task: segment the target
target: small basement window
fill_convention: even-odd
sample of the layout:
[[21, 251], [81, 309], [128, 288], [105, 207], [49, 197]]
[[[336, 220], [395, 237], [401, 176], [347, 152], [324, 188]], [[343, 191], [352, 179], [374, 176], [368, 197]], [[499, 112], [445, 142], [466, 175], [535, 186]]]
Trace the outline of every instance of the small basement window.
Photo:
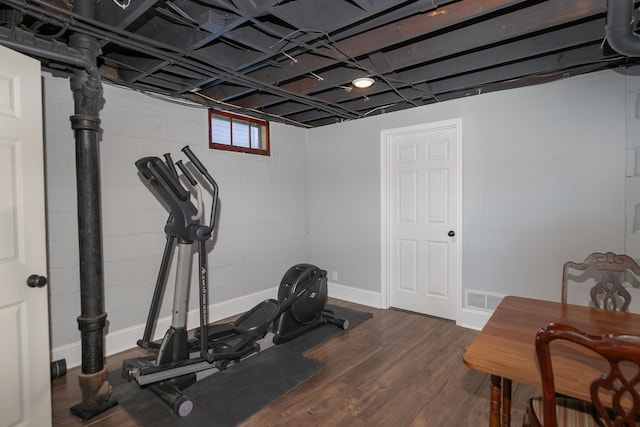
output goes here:
[[209, 109], [209, 123], [210, 135], [209, 146], [213, 149], [242, 152], [261, 155], [270, 155], [269, 137], [269, 125], [267, 121], [260, 120], [231, 113]]

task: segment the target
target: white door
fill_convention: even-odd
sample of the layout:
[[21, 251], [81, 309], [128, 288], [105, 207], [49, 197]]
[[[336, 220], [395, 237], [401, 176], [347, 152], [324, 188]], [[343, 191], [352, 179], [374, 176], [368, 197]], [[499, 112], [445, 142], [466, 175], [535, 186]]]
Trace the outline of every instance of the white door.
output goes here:
[[[0, 46], [0, 344], [0, 426], [51, 426], [50, 362], [47, 289], [41, 281], [46, 275], [45, 209], [42, 128], [40, 62]], [[39, 280], [32, 280], [33, 287], [27, 286], [27, 279], [32, 275], [43, 277]]]
[[459, 189], [458, 164], [459, 125], [455, 122], [447, 125], [437, 124], [386, 132], [388, 160], [388, 208], [389, 300], [390, 306], [449, 319], [456, 320], [459, 305], [458, 290], [458, 240], [455, 235], [459, 230], [458, 193]]

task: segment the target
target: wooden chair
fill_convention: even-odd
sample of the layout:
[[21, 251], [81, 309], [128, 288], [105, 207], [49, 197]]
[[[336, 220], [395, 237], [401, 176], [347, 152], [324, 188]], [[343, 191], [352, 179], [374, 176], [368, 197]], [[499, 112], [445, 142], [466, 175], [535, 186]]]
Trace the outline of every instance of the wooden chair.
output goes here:
[[[589, 291], [591, 304], [595, 307], [614, 310], [627, 311], [631, 302], [631, 295], [623, 284], [626, 282], [631, 283], [639, 283], [636, 276], [640, 277], [640, 267], [635, 260], [628, 256], [615, 254], [611, 252], [605, 253], [592, 253], [581, 263], [568, 262], [564, 264], [562, 282], [562, 303], [568, 303], [568, 282], [571, 281], [583, 283], [590, 279], [594, 281], [595, 285]], [[579, 275], [571, 275], [570, 270], [577, 270], [583, 272]]]
[[[537, 332], [535, 344], [536, 352], [542, 380], [543, 396], [530, 399], [524, 418], [523, 425], [528, 427], [585, 426], [640, 426], [640, 336], [591, 336], [571, 326], [551, 323]], [[601, 376], [592, 380], [589, 390], [591, 398], [589, 402], [566, 397], [557, 397], [555, 389], [550, 344], [553, 340], [566, 340], [584, 347], [598, 354], [608, 362], [607, 369]], [[605, 407], [605, 402], [611, 402], [610, 408]], [[539, 423], [541, 418], [545, 424]]]

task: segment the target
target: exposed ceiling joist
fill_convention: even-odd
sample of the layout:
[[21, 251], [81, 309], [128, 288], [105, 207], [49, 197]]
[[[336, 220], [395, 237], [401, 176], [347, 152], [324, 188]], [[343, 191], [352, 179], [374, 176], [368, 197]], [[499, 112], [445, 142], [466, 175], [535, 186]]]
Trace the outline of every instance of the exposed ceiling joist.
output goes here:
[[[615, 53], [604, 42], [608, 0], [322, 0], [131, 0], [103, 0], [97, 3], [97, 18], [91, 21], [72, 14], [68, 0], [0, 0], [0, 44], [3, 39], [16, 43], [17, 28], [31, 32], [33, 38], [66, 43], [73, 32], [90, 33], [102, 46], [99, 64], [103, 77], [133, 88], [196, 101], [211, 107], [229, 109], [303, 126], [318, 126], [493, 91], [545, 82], [581, 73], [635, 64], [639, 60]], [[374, 77], [375, 85], [361, 91], [350, 86], [353, 79], [364, 75]], [[40, 57], [46, 66], [62, 68], [55, 60]], [[637, 7], [637, 2], [618, 0], [624, 6]]]

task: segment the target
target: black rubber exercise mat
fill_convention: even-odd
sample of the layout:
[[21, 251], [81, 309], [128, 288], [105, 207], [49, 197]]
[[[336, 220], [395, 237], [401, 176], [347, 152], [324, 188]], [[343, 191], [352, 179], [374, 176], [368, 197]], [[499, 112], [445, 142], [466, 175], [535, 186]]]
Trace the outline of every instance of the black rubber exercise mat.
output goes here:
[[[305, 357], [302, 353], [325, 341], [347, 331], [325, 324], [291, 341], [268, 349], [222, 371], [203, 379], [184, 392], [194, 403], [193, 410], [189, 416], [182, 418], [173, 413], [172, 409], [150, 391], [142, 389], [135, 382], [122, 379], [119, 371], [109, 372], [109, 381], [113, 388], [113, 396], [126, 410], [144, 426], [162, 427], [175, 426], [214, 426], [219, 427], [234, 426], [303, 383], [321, 371], [325, 366], [316, 360]], [[349, 321], [349, 330], [370, 317], [371, 314], [336, 306], [328, 306], [338, 318], [343, 318]]]

